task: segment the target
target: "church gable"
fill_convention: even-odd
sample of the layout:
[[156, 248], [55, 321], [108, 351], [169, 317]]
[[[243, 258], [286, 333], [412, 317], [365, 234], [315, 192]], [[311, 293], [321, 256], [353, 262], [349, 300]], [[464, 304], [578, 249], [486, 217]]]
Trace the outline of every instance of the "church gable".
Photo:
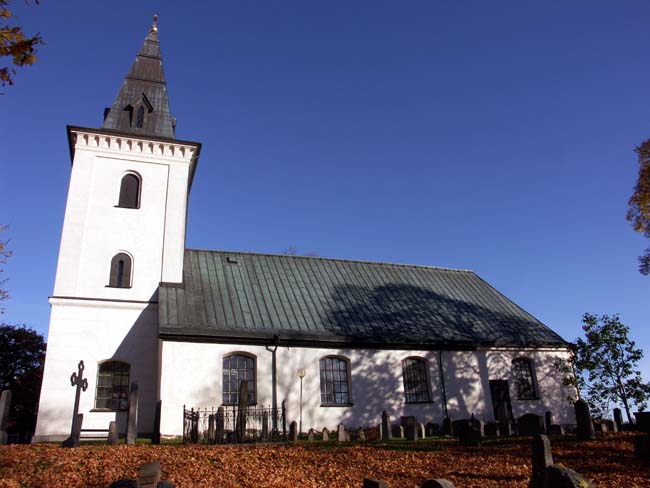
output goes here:
[[276, 334], [284, 341], [298, 345], [327, 344], [332, 346], [389, 347], [473, 348], [479, 346], [566, 346], [563, 339], [470, 271], [417, 266], [305, 257], [212, 251], [185, 250], [183, 284], [162, 284], [159, 293], [160, 337], [171, 339], [230, 341], [237, 340], [252, 343], [265, 343]]

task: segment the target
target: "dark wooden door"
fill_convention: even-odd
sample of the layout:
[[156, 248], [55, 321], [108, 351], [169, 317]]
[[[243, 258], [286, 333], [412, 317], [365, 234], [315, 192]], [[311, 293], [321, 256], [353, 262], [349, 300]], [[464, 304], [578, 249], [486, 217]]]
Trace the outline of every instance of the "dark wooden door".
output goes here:
[[489, 384], [494, 412], [494, 418], [498, 421], [508, 421], [513, 420], [512, 408], [510, 399], [508, 381], [506, 380], [489, 380]]

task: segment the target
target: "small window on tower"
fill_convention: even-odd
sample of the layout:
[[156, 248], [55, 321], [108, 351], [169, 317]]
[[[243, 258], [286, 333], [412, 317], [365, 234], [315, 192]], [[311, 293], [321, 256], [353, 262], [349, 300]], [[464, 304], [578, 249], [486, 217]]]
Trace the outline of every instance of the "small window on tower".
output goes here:
[[132, 260], [127, 253], [117, 253], [112, 259], [109, 280], [109, 287], [122, 288], [131, 288]]
[[145, 112], [144, 105], [140, 105], [137, 112], [136, 127], [138, 128], [142, 128], [144, 123]]

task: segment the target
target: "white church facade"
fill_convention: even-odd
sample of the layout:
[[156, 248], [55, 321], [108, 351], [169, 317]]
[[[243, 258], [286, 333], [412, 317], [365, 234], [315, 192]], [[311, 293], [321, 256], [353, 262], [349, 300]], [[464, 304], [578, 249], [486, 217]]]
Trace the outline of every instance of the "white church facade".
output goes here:
[[115, 419], [124, 433], [130, 383], [139, 384], [138, 432], [144, 436], [153, 434], [156, 403], [161, 402], [160, 433], [164, 436], [183, 435], [183, 405], [200, 408], [237, 404], [238, 385], [246, 380], [250, 404], [265, 405], [286, 401], [287, 421], [297, 420], [301, 410], [303, 431], [343, 424], [350, 428], [377, 425], [384, 409], [394, 418], [414, 414], [421, 423], [474, 416], [485, 421], [514, 419], [524, 414], [552, 411], [558, 424], [575, 424], [573, 410], [567, 399], [572, 393], [552, 364], [568, 356], [566, 341], [470, 271], [422, 266], [226, 251], [191, 250], [185, 247], [188, 199], [201, 151], [201, 143], [175, 139], [175, 122], [170, 113], [155, 22], [99, 129], [68, 127], [72, 169], [53, 295], [47, 353], [34, 442], [64, 440], [70, 433], [74, 396], [69, 377], [83, 359], [89, 388], [82, 394], [78, 411], [84, 414], [84, 429], [104, 429]]

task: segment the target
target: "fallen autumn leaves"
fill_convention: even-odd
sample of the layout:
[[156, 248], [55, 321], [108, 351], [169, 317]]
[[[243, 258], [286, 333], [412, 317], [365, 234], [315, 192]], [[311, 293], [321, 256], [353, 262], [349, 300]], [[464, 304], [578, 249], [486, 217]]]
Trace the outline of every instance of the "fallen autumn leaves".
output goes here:
[[[237, 446], [153, 446], [147, 445], [110, 447], [102, 445], [90, 445], [75, 449], [63, 449], [55, 445], [22, 445], [0, 446], [0, 488], [29, 487], [67, 488], [106, 487], [114, 480], [125, 477], [135, 477], [139, 465], [154, 460], [161, 461], [164, 478], [175, 483], [177, 487], [212, 487], [235, 488], [296, 487], [359, 488], [364, 477], [374, 477], [388, 482], [391, 488], [418, 488], [424, 479], [443, 477], [454, 482], [457, 488], [483, 487], [527, 488], [530, 474], [530, 438], [510, 438], [491, 443], [480, 449], [462, 448], [454, 441], [420, 441], [417, 445], [402, 443], [356, 445], [351, 447], [318, 444]], [[635, 458], [630, 436], [618, 435], [591, 442], [578, 443], [572, 440], [552, 440], [554, 461], [571, 467], [600, 486], [650, 487], [650, 465]]]

